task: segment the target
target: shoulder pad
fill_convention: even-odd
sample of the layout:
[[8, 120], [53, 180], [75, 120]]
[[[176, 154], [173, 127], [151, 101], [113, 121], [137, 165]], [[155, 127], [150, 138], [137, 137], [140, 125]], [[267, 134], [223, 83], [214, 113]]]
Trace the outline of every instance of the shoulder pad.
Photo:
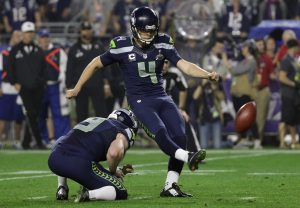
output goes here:
[[159, 33], [158, 36], [158, 43], [166, 43], [172, 45], [174, 45], [174, 42], [172, 38], [168, 35], [164, 33]]
[[130, 46], [132, 45], [131, 38], [128, 36], [119, 36], [114, 38], [110, 41], [109, 48], [112, 49], [123, 47]]

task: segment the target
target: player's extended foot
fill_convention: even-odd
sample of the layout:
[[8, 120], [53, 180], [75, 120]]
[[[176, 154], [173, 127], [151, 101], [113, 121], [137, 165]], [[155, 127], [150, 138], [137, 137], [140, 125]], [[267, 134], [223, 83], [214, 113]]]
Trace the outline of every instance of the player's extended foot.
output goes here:
[[69, 191], [68, 187], [63, 186], [59, 186], [56, 193], [56, 199], [59, 200], [68, 200], [68, 195]]
[[89, 201], [89, 194], [88, 189], [83, 186], [80, 186], [80, 188], [76, 197], [74, 201], [76, 203], [82, 202]]
[[205, 159], [206, 155], [206, 150], [204, 149], [202, 149], [197, 152], [190, 152], [188, 156], [188, 165], [190, 170], [193, 171], [197, 170], [198, 169], [198, 165], [201, 161]]
[[172, 186], [170, 188], [166, 189], [165, 188], [161, 191], [160, 196], [163, 197], [192, 197], [192, 195], [187, 193], [185, 193], [181, 191], [179, 186], [175, 183], [172, 183]]

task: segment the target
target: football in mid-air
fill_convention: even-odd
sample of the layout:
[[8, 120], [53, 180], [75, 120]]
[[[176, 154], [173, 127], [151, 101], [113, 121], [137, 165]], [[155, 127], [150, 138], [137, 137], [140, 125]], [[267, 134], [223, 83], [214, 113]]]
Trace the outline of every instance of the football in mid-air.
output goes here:
[[245, 104], [238, 110], [235, 121], [235, 129], [237, 133], [241, 133], [245, 132], [251, 128], [256, 119], [256, 106], [255, 102], [249, 102]]

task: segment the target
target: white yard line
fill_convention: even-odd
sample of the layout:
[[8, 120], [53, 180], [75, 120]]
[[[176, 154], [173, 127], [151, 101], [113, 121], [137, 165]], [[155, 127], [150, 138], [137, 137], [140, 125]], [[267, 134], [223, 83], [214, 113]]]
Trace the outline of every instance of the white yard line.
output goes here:
[[232, 159], [248, 158], [250, 157], [258, 157], [263, 156], [277, 154], [273, 152], [260, 152], [258, 153], [251, 154], [239, 155], [231, 155], [219, 157], [206, 158], [205, 161], [211, 161], [222, 160], [227, 159], [225, 160]]
[[51, 173], [50, 171], [34, 170], [24, 170], [24, 171], [8, 172], [1, 172], [0, 175], [26, 175], [41, 174], [47, 174]]
[[300, 173], [281, 173], [277, 172], [279, 173], [273, 172], [259, 172], [261, 173], [255, 172], [257, 173], [247, 173], [247, 175], [262, 176], [269, 176], [284, 175], [293, 175], [297, 176], [300, 175]]
[[254, 200], [258, 198], [259, 197], [253, 197], [250, 196], [246, 197], [242, 197], [239, 199], [244, 200]]
[[165, 165], [168, 163], [166, 162], [159, 162], [157, 163], [152, 163], [138, 164], [134, 164], [133, 167], [137, 167], [137, 168], [141, 167], [145, 167], [158, 166]]
[[135, 200], [139, 200], [150, 199], [154, 197], [152, 196], [142, 196], [138, 197], [134, 197], [129, 199]]
[[[194, 172], [192, 172], [188, 170], [183, 170], [182, 173], [189, 175], [215, 175], [217, 173], [221, 173], [236, 172], [236, 170], [202, 170]], [[159, 169], [161, 170], [138, 170], [131, 174], [135, 175], [139, 175], [156, 174], [165, 173], [168, 171], [164, 169]]]
[[[212, 173], [223, 173], [232, 172], [236, 172], [236, 170], [224, 170], [220, 169], [216, 170], [210, 169], [212, 170], [200, 170], [201, 172]], [[183, 172], [191, 173], [190, 172], [189, 170], [183, 170]]]
[[4, 178], [0, 179], [0, 181], [16, 180], [30, 179], [37, 178], [42, 178], [52, 176], [56, 176], [53, 174], [50, 174], [46, 175], [38, 175], [30, 176], [18, 177]]
[[[138, 170], [130, 174], [133, 175], [149, 175], [156, 174], [167, 173], [167, 170]], [[183, 171], [185, 174], [190, 175], [188, 174], [195, 175], [215, 175], [215, 172], [195, 172], [191, 173], [190, 171]]]
[[[244, 158], [254, 157], [258, 157], [263, 156], [275, 154], [276, 153], [270, 152], [261, 152], [259, 153], [243, 155], [233, 155], [218, 157], [214, 157], [205, 159], [205, 161], [210, 161], [223, 160]], [[167, 165], [167, 162], [157, 162], [159, 163], [154, 163], [138, 164], [134, 164], [133, 167], [147, 167], [156, 166]]]
[[48, 198], [48, 196], [38, 196], [36, 197], [28, 197], [25, 199], [30, 200], [36, 200]]

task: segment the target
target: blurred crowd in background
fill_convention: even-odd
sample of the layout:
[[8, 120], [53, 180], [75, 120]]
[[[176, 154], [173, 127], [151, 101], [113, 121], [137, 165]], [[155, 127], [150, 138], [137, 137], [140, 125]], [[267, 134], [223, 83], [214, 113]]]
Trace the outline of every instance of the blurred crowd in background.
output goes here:
[[[275, 146], [295, 149], [299, 148], [298, 133], [298, 126], [300, 122], [300, 53], [299, 48], [300, 26], [300, 0], [112, 0], [0, 0], [0, 48], [2, 52], [0, 58], [1, 85], [0, 90], [0, 142], [2, 147], [11, 146], [17, 149], [49, 149], [57, 139], [68, 131], [74, 124], [92, 116], [106, 117], [115, 107], [126, 106], [123, 80], [118, 65], [113, 65], [93, 77], [86, 85], [76, 100], [66, 100], [64, 96], [66, 89], [73, 88], [84, 68], [93, 58], [99, 55], [107, 49], [109, 41], [112, 37], [131, 34], [129, 22], [131, 13], [136, 7], [149, 6], [159, 13], [160, 21], [160, 31], [170, 34], [180, 55], [185, 59], [199, 65], [204, 69], [217, 71], [223, 78], [222, 83], [214, 83], [182, 75], [175, 67], [166, 62], [166, 73], [175, 73], [184, 84], [173, 88], [168, 84], [168, 92], [178, 104], [187, 114], [185, 118], [193, 125], [202, 148], [251, 148], [260, 149], [266, 146]], [[236, 134], [234, 130], [234, 119], [237, 111], [244, 103], [254, 101], [257, 108], [256, 122], [249, 131], [242, 134]], [[143, 146], [156, 146], [142, 131], [138, 134], [145, 139], [138, 142]]]

